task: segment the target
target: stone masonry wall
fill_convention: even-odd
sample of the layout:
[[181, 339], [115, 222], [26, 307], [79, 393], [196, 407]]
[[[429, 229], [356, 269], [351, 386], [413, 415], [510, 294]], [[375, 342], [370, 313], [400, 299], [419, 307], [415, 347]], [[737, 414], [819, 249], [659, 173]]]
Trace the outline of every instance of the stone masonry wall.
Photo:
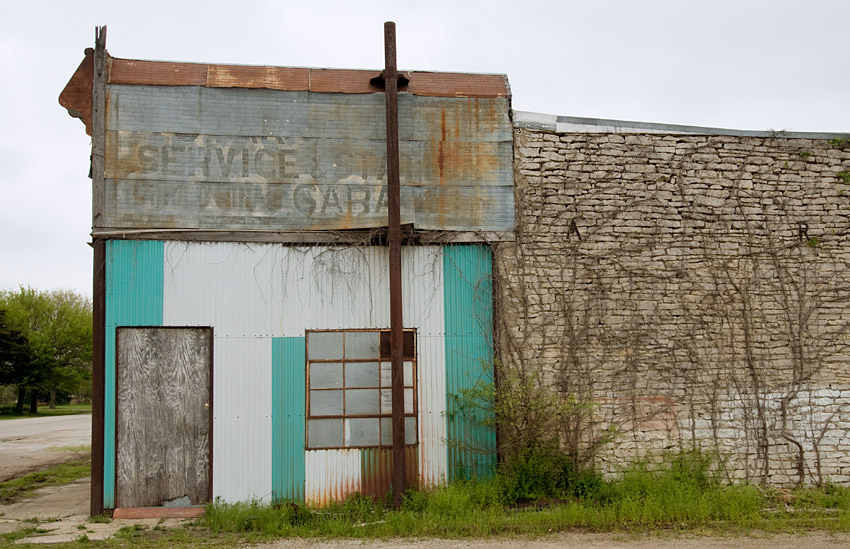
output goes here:
[[578, 441], [585, 458], [607, 472], [615, 472], [634, 459], [658, 460], [667, 452], [695, 448], [719, 452], [721, 472], [729, 479], [780, 485], [826, 481], [850, 483], [850, 173], [850, 144], [846, 139], [828, 140], [700, 135], [556, 133], [522, 128], [515, 130], [517, 242], [497, 244], [494, 259], [501, 375], [539, 376], [565, 402], [573, 402], [574, 419], [562, 425], [561, 441]]

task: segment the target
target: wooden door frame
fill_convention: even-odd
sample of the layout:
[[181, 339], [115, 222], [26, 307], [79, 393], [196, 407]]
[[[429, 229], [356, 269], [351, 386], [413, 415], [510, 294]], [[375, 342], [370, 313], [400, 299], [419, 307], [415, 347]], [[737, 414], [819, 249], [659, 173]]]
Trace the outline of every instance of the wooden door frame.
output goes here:
[[209, 390], [208, 399], [209, 403], [208, 448], [208, 486], [207, 503], [213, 502], [213, 412], [214, 408], [213, 395], [214, 380], [213, 376], [214, 352], [214, 327], [210, 326], [137, 326], [125, 325], [115, 327], [115, 403], [114, 438], [115, 442], [114, 455], [114, 510], [119, 508], [118, 460], [119, 440], [118, 426], [119, 410], [119, 389], [118, 385], [119, 377], [119, 331], [123, 329], [183, 329], [208, 330], [209, 336], [209, 362], [208, 366], [209, 378]]

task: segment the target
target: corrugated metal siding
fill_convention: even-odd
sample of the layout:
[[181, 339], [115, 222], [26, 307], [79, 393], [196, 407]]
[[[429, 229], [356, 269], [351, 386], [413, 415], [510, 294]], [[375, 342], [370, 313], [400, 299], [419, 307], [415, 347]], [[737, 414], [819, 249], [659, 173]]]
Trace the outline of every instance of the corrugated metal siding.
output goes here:
[[335, 501], [343, 500], [353, 493], [361, 490], [361, 449], [339, 449], [337, 450], [310, 450], [305, 453], [306, 473], [305, 494], [307, 503], [320, 506]]
[[[255, 497], [311, 498], [324, 502], [346, 492], [352, 473], [328, 484], [330, 493], [323, 495], [316, 483], [322, 476], [313, 470], [313, 496], [304, 492], [306, 461], [297, 461], [304, 444], [304, 355], [294, 347], [302, 346], [306, 329], [388, 328], [389, 324], [388, 254], [386, 247], [289, 247], [273, 244], [208, 243], [167, 242], [164, 249], [164, 321], [170, 325], [207, 325], [215, 327], [215, 361], [214, 492], [228, 500]], [[403, 247], [404, 326], [417, 328], [419, 388], [419, 456], [409, 462], [419, 464], [422, 484], [435, 485], [447, 479], [444, 356], [443, 249], [435, 247]], [[258, 448], [261, 455], [244, 463], [245, 448]], [[260, 409], [248, 396], [250, 384], [255, 382]], [[246, 367], [253, 377], [251, 382], [244, 377]], [[268, 436], [268, 442], [246, 443]]]
[[436, 249], [417, 247], [404, 249], [409, 253], [404, 255], [403, 282], [404, 307], [403, 314], [405, 325], [417, 327], [417, 353], [419, 420], [419, 475], [421, 485], [432, 487], [445, 482], [447, 478], [445, 355], [445, 342], [443, 248]]
[[272, 343], [272, 477], [273, 499], [278, 500], [304, 501], [305, 467], [305, 337], [298, 338], [273, 338]]
[[488, 383], [493, 381], [492, 265], [491, 249], [485, 246], [466, 245], [444, 247], [444, 296], [445, 302], [446, 348], [445, 367], [447, 399], [447, 425], [449, 482], [465, 476], [489, 476], [495, 464], [495, 432], [492, 426], [486, 426], [486, 420], [492, 420], [491, 413], [485, 410], [482, 414], [474, 414], [461, 410], [457, 398], [480, 382]]
[[[360, 493], [382, 499], [392, 489], [393, 465], [393, 448], [363, 448], [361, 452], [361, 482]], [[419, 478], [419, 448], [415, 445], [405, 446], [405, 467], [408, 487], [417, 487]]]
[[447, 443], [446, 392], [445, 359], [445, 338], [441, 335], [435, 336], [422, 336], [417, 338], [418, 352], [418, 388], [419, 420], [420, 482], [423, 486], [432, 487], [446, 483], [448, 476]]
[[282, 246], [245, 244], [167, 242], [164, 250], [165, 256], [164, 315], [170, 325], [202, 325], [215, 326], [215, 337], [269, 337], [282, 334], [275, 328], [280, 325], [281, 304], [285, 287], [281, 280], [280, 260], [286, 253]]
[[[104, 227], [241, 230], [274, 228], [293, 231], [380, 227], [387, 224], [384, 151], [385, 115], [383, 94], [352, 95], [256, 89], [114, 85], [108, 89], [105, 190], [109, 199], [104, 208], [102, 223]], [[511, 231], [514, 226], [513, 165], [513, 140], [508, 98], [426, 97], [399, 95], [400, 170], [402, 190], [402, 221], [422, 229], [472, 231]]]
[[281, 278], [284, 282], [283, 315], [280, 321], [282, 335], [292, 337], [303, 336], [306, 329], [384, 328], [389, 326], [388, 254], [386, 248], [374, 247], [311, 247], [301, 249], [285, 248], [285, 253], [281, 260]]
[[163, 324], [163, 243], [154, 241], [125, 241], [111, 240], [106, 243], [105, 359], [104, 478], [104, 508], [114, 508], [115, 500], [115, 362], [116, 357], [115, 340], [117, 326], [157, 326]]
[[272, 406], [271, 390], [272, 370], [272, 343], [270, 338], [246, 338], [216, 337], [214, 343], [214, 411], [213, 434], [213, 495], [227, 501], [242, 501], [251, 499], [272, 500], [272, 430], [271, 426]]

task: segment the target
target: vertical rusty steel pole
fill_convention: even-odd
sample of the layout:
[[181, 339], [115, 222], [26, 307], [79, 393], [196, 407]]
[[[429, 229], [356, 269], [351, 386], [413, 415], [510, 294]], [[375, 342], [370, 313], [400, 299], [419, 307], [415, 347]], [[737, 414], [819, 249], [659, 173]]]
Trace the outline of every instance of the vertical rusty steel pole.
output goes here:
[[[92, 517], [104, 513], [104, 478], [105, 372], [105, 266], [106, 262], [105, 239], [93, 238], [94, 259], [93, 264], [93, 348], [92, 371], [92, 424], [90, 510]], [[92, 214], [92, 228], [102, 226], [104, 170], [106, 83], [107, 76], [106, 25], [95, 28], [95, 48], [93, 54], [92, 131], [92, 154], [91, 167], [93, 207]]]
[[385, 22], [384, 27], [385, 57], [385, 69], [383, 74], [385, 86], [388, 195], [389, 266], [390, 282], [390, 312], [392, 376], [392, 420], [393, 442], [393, 501], [396, 508], [400, 507], [406, 486], [406, 478], [404, 416], [403, 339], [401, 248], [402, 240], [400, 210], [400, 194], [397, 91], [398, 77], [396, 62], [396, 35], [394, 22]]

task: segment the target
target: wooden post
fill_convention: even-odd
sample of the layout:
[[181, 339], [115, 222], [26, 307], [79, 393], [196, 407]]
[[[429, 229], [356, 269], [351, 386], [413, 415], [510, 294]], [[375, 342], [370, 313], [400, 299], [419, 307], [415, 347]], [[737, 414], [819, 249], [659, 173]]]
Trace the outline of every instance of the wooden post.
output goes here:
[[[105, 291], [106, 245], [103, 239], [93, 238], [94, 253], [93, 270], [93, 313], [92, 410], [92, 463], [90, 513], [94, 516], [102, 514], [104, 510], [104, 499], [103, 488], [104, 478], [105, 362]], [[93, 61], [92, 118], [92, 153], [91, 166], [92, 188], [92, 227], [100, 226], [103, 207], [105, 120], [107, 64], [105, 43], [106, 39], [106, 26], [101, 26], [95, 30], [95, 46]]]
[[388, 224], [390, 291], [390, 323], [392, 390], [393, 468], [393, 500], [395, 508], [400, 507], [406, 486], [406, 463], [405, 448], [403, 353], [403, 330], [401, 264], [400, 180], [399, 171], [398, 117], [396, 49], [395, 22], [385, 22], [384, 27], [385, 57], [385, 69], [383, 73], [385, 87], [388, 196]]

